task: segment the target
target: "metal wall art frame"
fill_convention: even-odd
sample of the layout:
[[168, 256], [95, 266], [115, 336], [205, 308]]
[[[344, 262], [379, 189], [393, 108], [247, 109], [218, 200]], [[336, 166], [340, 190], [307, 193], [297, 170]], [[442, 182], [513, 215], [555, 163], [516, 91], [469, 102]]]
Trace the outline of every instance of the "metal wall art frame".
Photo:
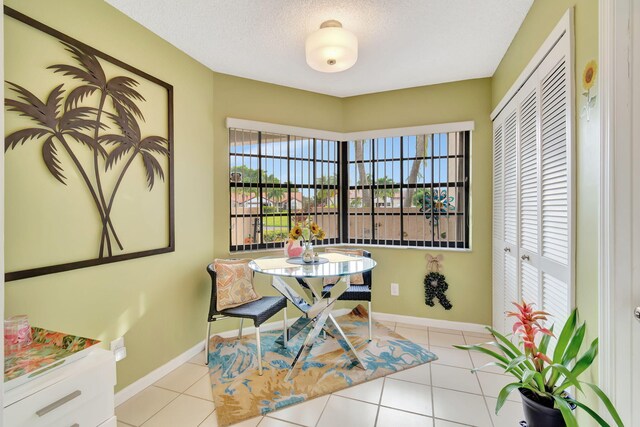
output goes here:
[[[19, 151], [24, 145], [38, 144], [45, 168], [34, 167], [33, 173], [49, 174], [58, 181], [56, 185], [67, 185], [69, 175], [80, 177], [74, 183], [82, 186], [91, 195], [92, 211], [88, 216], [95, 216], [95, 255], [89, 255], [87, 259], [7, 272], [4, 281], [10, 281], [175, 251], [174, 200], [173, 102], [173, 89], [171, 85], [39, 22], [23, 14], [5, 6], [4, 14], [58, 40], [61, 48], [66, 54], [66, 60], [46, 67], [53, 77], [61, 79], [43, 100], [30, 91], [24, 82], [7, 81], [5, 107], [7, 116], [14, 115], [29, 125], [10, 132], [5, 136], [5, 151]], [[119, 202], [118, 193], [128, 171], [144, 167], [144, 184], [148, 191], [165, 191], [166, 197], [159, 202], [169, 210], [160, 217], [167, 218], [168, 230], [161, 231], [169, 237], [166, 246], [153, 249], [126, 251], [126, 236], [118, 234], [118, 224], [112, 220], [112, 208]], [[166, 135], [146, 135], [140, 125], [145, 123], [146, 103], [145, 94], [140, 88], [141, 81], [149, 88], [167, 98]], [[137, 213], [127, 211], [120, 221], [133, 217]], [[156, 120], [154, 127], [165, 129], [165, 124]], [[129, 183], [141, 174], [130, 173]], [[11, 177], [5, 180], [7, 186], [11, 185]], [[38, 198], [38, 193], [24, 196]], [[110, 173], [108, 182], [104, 177]], [[27, 242], [34, 245], [42, 242]]]

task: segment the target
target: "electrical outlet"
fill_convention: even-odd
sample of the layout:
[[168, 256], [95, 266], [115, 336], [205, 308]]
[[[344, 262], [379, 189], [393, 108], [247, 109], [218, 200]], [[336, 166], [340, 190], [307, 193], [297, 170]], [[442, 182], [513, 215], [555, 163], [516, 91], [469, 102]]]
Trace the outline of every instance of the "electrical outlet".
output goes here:
[[393, 296], [399, 296], [399, 284], [397, 283], [391, 283], [390, 288], [392, 297]]
[[114, 354], [116, 361], [116, 362], [121, 360], [125, 358], [127, 354], [124, 339], [124, 337], [120, 337], [110, 343], [110, 348], [111, 350]]

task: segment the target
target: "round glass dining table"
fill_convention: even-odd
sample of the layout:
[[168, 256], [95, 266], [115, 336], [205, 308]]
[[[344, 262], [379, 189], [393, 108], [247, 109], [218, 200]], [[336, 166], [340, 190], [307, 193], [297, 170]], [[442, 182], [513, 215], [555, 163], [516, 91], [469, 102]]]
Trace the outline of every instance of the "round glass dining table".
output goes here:
[[[306, 264], [298, 258], [268, 257], [259, 258], [250, 262], [249, 266], [253, 271], [271, 276], [272, 286], [284, 296], [303, 313], [287, 331], [287, 336], [282, 335], [276, 341], [282, 344], [304, 330], [308, 331], [303, 343], [295, 356], [285, 380], [289, 380], [300, 368], [308, 356], [321, 331], [336, 340], [349, 356], [353, 364], [364, 369], [364, 365], [351, 342], [342, 330], [331, 313], [339, 297], [349, 288], [351, 275], [369, 271], [376, 267], [376, 262], [368, 257], [334, 253], [319, 253], [319, 262]], [[329, 292], [322, 292], [326, 282], [333, 283]], [[287, 278], [293, 278], [295, 287], [286, 281]], [[296, 287], [303, 292], [299, 293]]]

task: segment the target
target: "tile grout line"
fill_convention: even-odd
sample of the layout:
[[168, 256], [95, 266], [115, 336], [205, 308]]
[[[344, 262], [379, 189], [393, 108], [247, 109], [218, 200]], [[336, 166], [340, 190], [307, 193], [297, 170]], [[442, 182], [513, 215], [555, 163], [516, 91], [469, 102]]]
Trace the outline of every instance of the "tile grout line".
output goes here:
[[386, 383], [387, 376], [383, 376], [383, 382], [379, 397], [377, 406], [376, 415], [374, 422], [374, 427], [377, 425], [381, 407], [382, 399], [384, 392], [385, 383]]
[[[257, 427], [259, 427], [267, 418], [272, 419], [278, 421], [284, 422], [288, 424], [300, 427], [307, 427], [303, 424], [286, 420], [282, 420], [277, 418], [271, 417], [268, 415], [264, 415], [261, 420], [260, 420], [256, 426]], [[233, 425], [232, 425], [228, 427], [233, 427]]]
[[[214, 408], [214, 410], [205, 417], [198, 425], [198, 427], [199, 427], [205, 422], [207, 418], [213, 414], [216, 410], [216, 408]], [[217, 416], [216, 414], [216, 418], [217, 420]]]
[[489, 418], [492, 426], [495, 427], [495, 423], [490, 409], [489, 408], [488, 401], [478, 375], [477, 376], [477, 372], [474, 373], [474, 374], [479, 385], [480, 389], [482, 393], [482, 397], [485, 405], [485, 407], [488, 412]]
[[[434, 394], [433, 379], [432, 366], [430, 362], [429, 365], [429, 380], [430, 384], [431, 406], [432, 420], [431, 422], [433, 427], [435, 427], [435, 403]], [[429, 329], [428, 334], [428, 340], [430, 341], [431, 337], [430, 336], [431, 332]], [[430, 344], [429, 346], [429, 350], [430, 352], [432, 347]]]
[[317, 422], [316, 420], [315, 426], [317, 427], [320, 422], [328, 404], [330, 399], [331, 399], [332, 394], [329, 394], [329, 398], [326, 401], [319, 416]]
[[[146, 423], [152, 418], [165, 408], [171, 403], [179, 397], [181, 395], [178, 393], [176, 394], [178, 395], [173, 398], [152, 415], [141, 423], [140, 426], [141, 427]], [[154, 387], [154, 385], [151, 385], [143, 390], [143, 391], [149, 388], [150, 387]]]
[[[208, 370], [206, 373], [196, 379], [194, 382], [187, 386], [187, 387], [184, 391], [180, 392], [166, 387], [156, 385], [157, 382], [151, 385], [162, 389], [175, 392], [175, 393], [184, 394], [193, 386], [199, 381], [206, 376], [210, 374]], [[175, 371], [175, 368], [174, 370], [167, 374], [168, 375]], [[195, 397], [197, 396], [193, 396], [191, 397]], [[205, 400], [207, 399], [203, 399], [201, 400]], [[185, 362], [188, 363], [190, 362]], [[185, 364], [181, 365], [182, 366]], [[186, 395], [189, 396], [191, 395]]]

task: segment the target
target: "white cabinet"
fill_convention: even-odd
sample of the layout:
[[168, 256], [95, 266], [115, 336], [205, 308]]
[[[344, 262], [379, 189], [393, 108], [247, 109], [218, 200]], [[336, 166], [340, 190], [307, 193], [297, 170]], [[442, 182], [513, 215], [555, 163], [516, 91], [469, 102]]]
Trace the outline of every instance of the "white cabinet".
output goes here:
[[116, 381], [115, 360], [111, 352], [101, 349], [95, 349], [85, 357], [60, 368], [50, 371], [31, 381], [6, 392], [4, 398], [4, 427], [38, 427], [43, 426], [78, 427], [115, 426], [114, 405], [114, 388]]
[[493, 220], [493, 324], [499, 332], [511, 332], [512, 319], [506, 319], [504, 313], [515, 309], [511, 302], [523, 300], [554, 315], [550, 322], [562, 326], [574, 306], [573, 275], [574, 240], [573, 163], [573, 101], [570, 37], [565, 33], [494, 120]]

